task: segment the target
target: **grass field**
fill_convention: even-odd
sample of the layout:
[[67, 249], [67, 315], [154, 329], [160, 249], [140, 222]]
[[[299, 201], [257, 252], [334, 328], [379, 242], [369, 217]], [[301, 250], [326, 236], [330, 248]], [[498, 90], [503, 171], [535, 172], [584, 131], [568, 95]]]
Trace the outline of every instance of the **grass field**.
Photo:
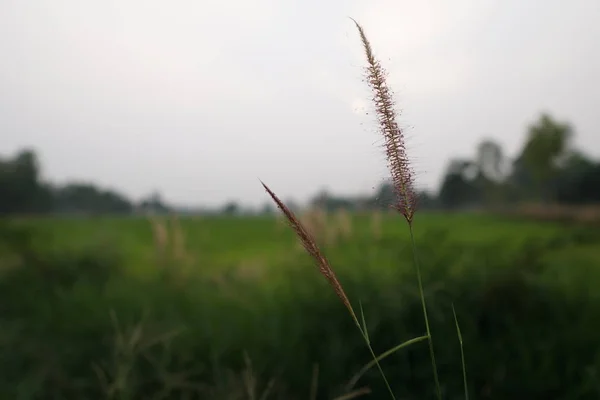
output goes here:
[[[28, 219], [3, 222], [0, 245], [0, 397], [13, 399], [74, 398], [333, 399], [363, 387], [372, 393], [364, 398], [387, 399], [380, 377], [373, 367], [351, 388], [344, 385], [371, 359], [350, 317], [286, 225], [273, 217], [193, 217], [177, 219], [108, 218]], [[415, 228], [441, 381], [446, 399], [463, 398], [460, 351], [451, 308], [454, 303], [463, 334], [469, 386], [473, 398], [597, 398], [600, 394], [600, 290], [600, 229], [518, 220], [482, 215], [420, 214], [416, 217]], [[408, 339], [423, 335], [424, 329], [406, 226], [397, 215], [387, 214], [376, 220], [371, 215], [329, 216], [319, 241], [354, 305], [363, 304], [372, 344], [378, 354]], [[398, 352], [381, 362], [399, 398], [432, 398], [434, 394], [427, 345], [420, 342]]]

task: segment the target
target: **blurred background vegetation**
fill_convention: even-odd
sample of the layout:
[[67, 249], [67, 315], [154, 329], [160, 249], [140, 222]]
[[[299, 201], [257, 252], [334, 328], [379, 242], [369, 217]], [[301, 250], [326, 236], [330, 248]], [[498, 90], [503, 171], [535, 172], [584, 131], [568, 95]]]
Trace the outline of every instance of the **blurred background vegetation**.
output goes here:
[[[165, 203], [157, 193], [136, 204], [123, 195], [86, 182], [58, 186], [44, 180], [34, 150], [25, 150], [0, 162], [0, 362], [0, 399], [333, 399], [363, 388], [368, 398], [388, 398], [376, 371], [368, 371], [352, 388], [347, 382], [371, 359], [349, 316], [270, 204], [259, 210], [249, 210], [242, 204], [230, 203], [217, 210], [184, 210]], [[572, 146], [574, 127], [543, 114], [527, 128], [519, 155], [510, 160], [492, 139], [482, 140], [471, 159], [451, 160], [437, 193], [422, 192], [415, 224], [444, 398], [463, 398], [460, 351], [451, 308], [454, 303], [463, 334], [469, 383], [472, 398], [519, 399], [579, 399], [600, 397], [600, 229], [600, 163]], [[319, 192], [308, 207], [295, 207], [329, 257], [353, 303], [363, 305], [372, 342], [378, 353], [425, 332], [405, 226], [390, 209], [392, 188], [385, 183], [372, 194], [350, 198]], [[422, 341], [387, 358], [382, 364], [399, 398], [431, 398], [434, 393], [426, 343]]]
[[[522, 204], [583, 206], [600, 203], [600, 161], [592, 158], [573, 146], [574, 128], [567, 122], [557, 121], [547, 114], [543, 114], [527, 128], [521, 148], [516, 157], [508, 158], [499, 143], [490, 138], [482, 140], [474, 150], [472, 159], [453, 159], [449, 161], [441, 186], [436, 192], [420, 192], [420, 208], [426, 210], [475, 210], [480, 209], [509, 210]], [[218, 210], [189, 210], [166, 204], [159, 193], [152, 193], [140, 202], [132, 202], [125, 195], [98, 187], [92, 183], [73, 182], [60, 187], [41, 180], [41, 169], [34, 150], [26, 149], [11, 157], [0, 160], [0, 183], [3, 195], [0, 199], [0, 213], [5, 214], [32, 214], [63, 213], [80, 215], [159, 213], [169, 212], [201, 214], [223, 213], [228, 214], [245, 214], [268, 213], [274, 211], [269, 202], [260, 210], [252, 210], [234, 202], [228, 203]], [[354, 197], [336, 196], [324, 191], [315, 195], [310, 205], [329, 211], [341, 209], [352, 210], [387, 209], [392, 202], [393, 192], [390, 183], [384, 183], [372, 194]]]

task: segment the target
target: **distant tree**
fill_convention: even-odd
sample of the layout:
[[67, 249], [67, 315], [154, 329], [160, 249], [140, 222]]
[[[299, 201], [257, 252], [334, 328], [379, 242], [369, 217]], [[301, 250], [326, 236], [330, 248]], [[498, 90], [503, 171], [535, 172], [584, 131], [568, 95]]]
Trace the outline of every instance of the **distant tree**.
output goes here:
[[310, 202], [313, 207], [322, 208], [326, 208], [329, 200], [330, 196], [327, 190], [323, 188]]
[[332, 212], [341, 209], [354, 209], [357, 207], [356, 200], [352, 198], [339, 196], [333, 196], [329, 194], [325, 189], [317, 195], [312, 199], [311, 204], [312, 206], [321, 208], [330, 212]]
[[427, 191], [420, 191], [417, 196], [417, 208], [424, 210], [431, 209], [435, 209], [439, 207], [439, 202], [435, 195]]
[[371, 208], [378, 209], [389, 209], [396, 201], [396, 196], [393, 185], [388, 180], [380, 185], [375, 195], [369, 203], [370, 203]]
[[157, 191], [155, 191], [148, 196], [140, 201], [137, 208], [141, 211], [149, 213], [162, 214], [169, 212], [171, 209], [163, 200], [161, 194]]
[[600, 202], [600, 163], [594, 161], [579, 151], [573, 151], [569, 155], [562, 166], [555, 182], [556, 198], [560, 203], [577, 204], [597, 203]]
[[94, 185], [89, 183], [70, 183], [61, 188], [55, 189], [54, 194], [54, 208], [57, 212], [66, 213], [89, 214], [126, 214], [131, 212], [133, 207], [129, 200], [123, 196], [113, 191], [100, 189]]
[[52, 206], [52, 199], [50, 195], [48, 186], [43, 184], [40, 180], [40, 170], [38, 160], [34, 151], [30, 149], [21, 150], [13, 159], [8, 159], [0, 160], [0, 214], [23, 213], [35, 213], [48, 211]]
[[450, 209], [455, 209], [469, 207], [480, 204], [480, 194], [478, 189], [474, 182], [477, 177], [478, 171], [476, 164], [469, 160], [455, 159], [450, 162], [441, 186], [439, 196], [439, 201], [441, 206]]
[[131, 211], [131, 204], [125, 197], [115, 192], [100, 189], [91, 184], [77, 183], [69, 184], [63, 187], [53, 187], [40, 179], [40, 167], [35, 151], [26, 149], [18, 153], [14, 158], [0, 160], [0, 214], [27, 213], [43, 213], [55, 211], [62, 212], [97, 213], [126, 213]]
[[534, 182], [534, 191], [529, 191], [529, 193], [539, 200], [553, 200], [554, 196], [552, 188], [552, 181], [559, 175], [561, 162], [563, 162], [568, 153], [569, 142], [573, 134], [573, 129], [569, 124], [556, 121], [547, 114], [542, 114], [538, 121], [528, 128], [528, 135], [520, 155], [518, 158], [521, 167], [525, 167], [528, 170], [530, 179]]
[[500, 145], [492, 140], [486, 139], [481, 142], [477, 149], [476, 161], [477, 175], [475, 179], [475, 183], [480, 192], [482, 201], [488, 206], [496, 205], [504, 201], [503, 195], [504, 191], [503, 183], [507, 176], [507, 163]]
[[509, 201], [514, 203], [521, 200], [535, 198], [536, 188], [536, 183], [531, 173], [527, 167], [521, 155], [512, 162], [512, 169], [505, 186], [508, 193]]
[[222, 213], [226, 215], [236, 215], [240, 212], [240, 208], [238, 204], [235, 202], [231, 201], [224, 206], [222, 210]]
[[481, 175], [482, 175], [491, 181], [502, 181], [506, 176], [506, 161], [501, 146], [491, 139], [486, 139], [479, 144], [477, 151], [477, 166]]
[[261, 209], [260, 213], [264, 215], [270, 215], [274, 213], [275, 211], [275, 210], [274, 206], [270, 203], [266, 202], [268, 203], [264, 203]]

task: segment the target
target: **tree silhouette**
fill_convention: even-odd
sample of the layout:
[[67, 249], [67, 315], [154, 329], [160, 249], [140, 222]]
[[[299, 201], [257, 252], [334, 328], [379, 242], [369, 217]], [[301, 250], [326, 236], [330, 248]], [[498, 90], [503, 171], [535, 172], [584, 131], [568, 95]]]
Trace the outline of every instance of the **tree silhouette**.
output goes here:
[[522, 161], [522, 165], [527, 168], [535, 185], [535, 190], [534, 194], [537, 200], [553, 200], [553, 195], [551, 186], [552, 180], [558, 176], [561, 164], [564, 161], [567, 154], [569, 142], [573, 134], [573, 130], [569, 124], [556, 121], [547, 114], [542, 114], [538, 121], [528, 128], [528, 135], [519, 159]]

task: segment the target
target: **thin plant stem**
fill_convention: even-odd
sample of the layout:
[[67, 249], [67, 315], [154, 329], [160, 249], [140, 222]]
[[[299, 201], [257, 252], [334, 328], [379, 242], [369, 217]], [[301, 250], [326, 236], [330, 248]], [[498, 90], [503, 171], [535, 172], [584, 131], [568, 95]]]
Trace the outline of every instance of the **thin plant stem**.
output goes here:
[[418, 280], [418, 284], [421, 301], [426, 328], [429, 346], [431, 362], [433, 371], [437, 397], [441, 400], [442, 397], [440, 387], [437, 369], [432, 339], [424, 293], [420, 268], [417, 252], [412, 223], [408, 222], [411, 241], [414, 265], [416, 270]]
[[381, 354], [375, 359], [366, 364], [348, 383], [346, 386], [346, 390], [349, 391], [353, 388], [361, 377], [371, 368], [378, 362], [391, 355], [403, 348], [418, 342], [429, 339], [427, 336], [420, 336], [415, 338], [408, 340], [396, 346]]
[[396, 400], [395, 396], [387, 378], [379, 362], [379, 359], [374, 352], [370, 343], [370, 340], [366, 331], [366, 326], [364, 331], [356, 319], [355, 322], [368, 348], [375, 362], [380, 373], [389, 392], [392, 399]]
[[463, 376], [463, 380], [465, 396], [465, 400], [469, 400], [469, 396], [467, 380], [466, 367], [464, 352], [463, 345], [463, 341], [461, 332], [456, 313], [455, 308], [453, 303], [452, 305], [452, 309], [456, 326], [457, 333], [459, 341], [460, 347], [461, 356], [461, 360]]

